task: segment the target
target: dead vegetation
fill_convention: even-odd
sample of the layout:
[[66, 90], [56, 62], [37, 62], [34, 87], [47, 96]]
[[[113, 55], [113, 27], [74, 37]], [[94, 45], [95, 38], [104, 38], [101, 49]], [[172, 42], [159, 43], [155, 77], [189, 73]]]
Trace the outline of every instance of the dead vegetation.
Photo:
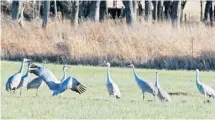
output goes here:
[[125, 24], [118, 21], [106, 20], [102, 23], [96, 23], [89, 21], [83, 22], [76, 28], [72, 26], [69, 20], [50, 20], [49, 24], [47, 29], [41, 28], [41, 20], [35, 20], [31, 22], [25, 22], [23, 29], [4, 16], [2, 17], [1, 22], [2, 35], [1, 48], [2, 48], [1, 55], [1, 59], [14, 60], [18, 59], [22, 56], [26, 56], [38, 61], [45, 59], [49, 60], [51, 62], [55, 62], [73, 64], [97, 65], [104, 60], [110, 61], [114, 66], [118, 65], [119, 66], [132, 62], [138, 67], [166, 69], [193, 69], [197, 68], [202, 69], [215, 69], [215, 27], [208, 27], [200, 23], [195, 23], [181, 26], [181, 28], [177, 29], [172, 28], [171, 23], [156, 23], [152, 24], [143, 22], [144, 23], [137, 23], [132, 26], [128, 26]]

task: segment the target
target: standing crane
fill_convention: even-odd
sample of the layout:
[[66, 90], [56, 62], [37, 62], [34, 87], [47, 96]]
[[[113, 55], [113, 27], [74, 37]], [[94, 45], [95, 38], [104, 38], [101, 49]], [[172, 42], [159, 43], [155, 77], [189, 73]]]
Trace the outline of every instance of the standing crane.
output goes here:
[[146, 81], [145, 81], [139, 77], [136, 73], [134, 69], [134, 65], [133, 64], [129, 64], [129, 68], [130, 66], [133, 70], [134, 75], [136, 82], [138, 86], [141, 90], [143, 95], [143, 101], [144, 99], [144, 93], [147, 92], [153, 95], [154, 97], [155, 98], [158, 92], [156, 87], [150, 83]]
[[119, 99], [121, 95], [118, 85], [116, 83], [115, 84], [111, 78], [109, 68], [110, 70], [110, 63], [106, 61], [105, 64], [107, 67], [107, 78], [106, 85], [109, 95], [112, 96], [117, 97], [115, 98]]
[[61, 82], [57, 80], [57, 79], [53, 74], [52, 72], [47, 69], [34, 64], [32, 64], [30, 68], [31, 68], [30, 72], [38, 76], [42, 77], [42, 78], [45, 82], [51, 91], [53, 91], [53, 92], [52, 96], [55, 96], [59, 94], [64, 92], [65, 90], [69, 89], [76, 92], [80, 94], [86, 91], [86, 87], [81, 84], [77, 79], [72, 76], [69, 76], [68, 78]]
[[[64, 65], [63, 68], [63, 76], [61, 80], [62, 83], [66, 78], [66, 70], [68, 67]], [[60, 94], [63, 96], [63, 93]]]
[[28, 64], [28, 68], [26, 74], [23, 76], [22, 77], [20, 82], [18, 86], [17, 87], [18, 90], [20, 87], [20, 97], [21, 95], [21, 94], [23, 86], [27, 85], [25, 84], [26, 78], [27, 80], [30, 76], [30, 65], [33, 63], [29, 62]]
[[162, 89], [159, 84], [158, 79], [158, 72], [156, 72], [156, 78], [155, 87], [156, 87], [158, 91], [157, 96], [161, 101], [165, 101], [168, 102], [169, 101], [170, 103], [171, 99], [167, 92]]
[[199, 77], [199, 71], [200, 70], [196, 69], [196, 84], [198, 89], [200, 93], [204, 95], [206, 97], [211, 97], [215, 98], [215, 90], [209, 86], [200, 82]]
[[11, 76], [9, 78], [6, 83], [6, 89], [9, 93], [10, 92], [13, 90], [14, 94], [21, 81], [22, 76], [23, 72], [24, 63], [26, 62], [30, 62], [31, 60], [26, 58], [22, 58], [22, 61], [20, 69], [18, 72]]

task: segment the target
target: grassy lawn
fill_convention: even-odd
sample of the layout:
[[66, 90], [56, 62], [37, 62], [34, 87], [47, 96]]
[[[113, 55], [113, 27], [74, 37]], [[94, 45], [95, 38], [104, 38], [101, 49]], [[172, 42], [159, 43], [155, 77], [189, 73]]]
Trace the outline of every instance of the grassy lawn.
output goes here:
[[[150, 118], [199, 118], [215, 118], [214, 109], [215, 111], [215, 99], [211, 99], [211, 103], [203, 103], [207, 100], [197, 90], [195, 82], [195, 71], [181, 71], [183, 70], [176, 71], [158, 70], [160, 83], [161, 87], [168, 92], [180, 92], [187, 93], [187, 95], [175, 95], [171, 96], [172, 102], [170, 103], [163, 103], [159, 101], [149, 101], [154, 99], [151, 94], [146, 94], [144, 102], [142, 99], [142, 95], [136, 84], [131, 68], [111, 68], [111, 74], [112, 78], [119, 86], [122, 95], [120, 100], [117, 100], [108, 96], [107, 90], [105, 85], [106, 79], [106, 67], [78, 66], [74, 66], [66, 71], [68, 75], [73, 75], [82, 83], [87, 86], [87, 90], [84, 94], [80, 95], [70, 90], [66, 91], [63, 96], [51, 97], [52, 93], [47, 87], [45, 83], [41, 89], [40, 89], [38, 97], [35, 97], [35, 90], [23, 90], [23, 94], [20, 98], [19, 94], [19, 90], [17, 90], [16, 94], [9, 94], [5, 89], [5, 84], [10, 75], [11, 75], [18, 71], [20, 66], [20, 62], [10, 62], [2, 61], [1, 64], [1, 112], [2, 118], [75, 118], [123, 118], [137, 118], [141, 119]], [[200, 79], [202, 82], [211, 86], [215, 86], [215, 76], [214, 72], [200, 72]], [[137, 72], [142, 78], [154, 83], [155, 77], [155, 70], [137, 69]], [[46, 67], [54, 73], [57, 78], [61, 79], [62, 73], [62, 65], [52, 64], [47, 64]], [[30, 79], [35, 77], [33, 74]]]

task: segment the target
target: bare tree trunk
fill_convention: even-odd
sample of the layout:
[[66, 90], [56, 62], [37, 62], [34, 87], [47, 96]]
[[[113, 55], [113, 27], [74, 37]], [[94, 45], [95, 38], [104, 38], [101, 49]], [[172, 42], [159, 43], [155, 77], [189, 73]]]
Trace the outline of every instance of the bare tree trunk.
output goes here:
[[24, 7], [24, 2], [18, 1], [13, 1], [12, 4], [12, 20], [17, 21], [21, 27], [23, 26], [23, 22], [24, 16], [23, 17]]
[[20, 10], [21, 8], [20, 13], [20, 15], [18, 21], [20, 26], [22, 27], [23, 26], [24, 14], [23, 16], [25, 5], [24, 7], [24, 3], [23, 3], [19, 6], [21, 6]]
[[181, 3], [181, 7], [180, 11], [181, 9], [180, 14], [180, 22], [182, 22], [183, 18], [183, 11], [185, 7], [187, 0], [183, 0]]
[[21, 4], [20, 6], [21, 2], [19, 1], [13, 1], [12, 4], [12, 20], [18, 20], [20, 12], [20, 8]]
[[36, 1], [38, 2], [37, 9], [37, 14], [36, 18], [40, 18], [40, 13], [41, 1]]
[[138, 16], [142, 16], [143, 14], [143, 8], [141, 2], [142, 1], [138, 1], [137, 5], [138, 3]]
[[54, 0], [54, 7], [55, 19], [57, 16], [57, 4], [56, 0]]
[[[133, 18], [136, 19], [137, 13], [137, 1], [135, 0], [133, 1], [132, 2], [133, 8], [133, 12], [135, 17]], [[135, 21], [136, 21], [137, 20], [135, 20]]]
[[177, 1], [173, 1], [172, 6], [171, 14], [171, 18], [173, 26], [179, 27], [180, 23], [180, 17], [181, 5], [181, 1], [179, 0]]
[[73, 0], [72, 13], [72, 22], [76, 27], [78, 25], [78, 21], [79, 7], [79, 0], [75, 0], [74, 2]]
[[168, 0], [169, 1], [165, 0], [164, 0], [163, 4], [165, 9], [164, 10], [164, 17], [166, 20], [170, 20], [169, 19], [171, 15], [171, 9], [172, 1]]
[[31, 1], [33, 2], [33, 19], [37, 18], [36, 17], [36, 1], [35, 0]]
[[102, 21], [104, 20], [105, 16], [107, 13], [107, 1], [105, 0], [103, 1], [101, 1], [100, 6], [100, 16], [99, 20]]
[[90, 8], [90, 18], [95, 21], [99, 21], [99, 14], [100, 4], [100, 0], [96, 0], [98, 1], [91, 1]]
[[214, 21], [215, 19], [215, 4], [214, 6]]
[[133, 10], [132, 0], [126, 1], [123, 0], [123, 3], [125, 7], [125, 11], [126, 21], [127, 24], [132, 24], [136, 21], [135, 20], [134, 16], [135, 18]]
[[151, 6], [150, 2], [152, 1], [149, 0], [145, 0], [145, 20], [148, 21], [150, 20], [151, 12]]
[[48, 20], [50, 7], [50, 1], [46, 0], [48, 1], [43, 1], [44, 5], [43, 3], [43, 20], [42, 27], [45, 28], [47, 27]]
[[80, 1], [79, 4], [79, 16], [81, 20], [84, 18], [84, 1]]
[[98, 0], [97, 0], [96, 4], [95, 17], [95, 21], [99, 21], [99, 20], [100, 16], [99, 18], [100, 12], [100, 2], [102, 1]]
[[200, 21], [204, 20], [203, 19], [203, 7], [202, 0], [200, 0]]
[[156, 21], [157, 19], [157, 7], [158, 9], [157, 5], [158, 1], [157, 0], [153, 0], [155, 1], [152, 1], [153, 7], [153, 11], [152, 12], [153, 16], [153, 20]]
[[157, 7], [157, 18], [159, 21], [162, 20], [163, 6], [163, 0], [158, 0]]
[[208, 21], [208, 19], [209, 17], [211, 22], [212, 18], [211, 20], [212, 17], [211, 15], [210, 12], [211, 14], [212, 5], [212, 1], [208, 0], [207, 0], [205, 6], [204, 19], [204, 21]]

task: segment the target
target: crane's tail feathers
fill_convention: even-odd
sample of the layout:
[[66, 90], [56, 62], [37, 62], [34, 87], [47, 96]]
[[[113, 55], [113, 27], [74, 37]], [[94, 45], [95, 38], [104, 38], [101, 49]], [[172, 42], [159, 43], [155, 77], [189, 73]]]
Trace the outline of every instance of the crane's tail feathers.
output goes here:
[[77, 85], [74, 89], [72, 88], [70, 89], [80, 94], [84, 93], [86, 91], [86, 87], [81, 84]]
[[80, 83], [78, 87], [77, 85], [77, 87], [81, 93], [85, 92], [86, 91], [86, 87], [81, 84]]

